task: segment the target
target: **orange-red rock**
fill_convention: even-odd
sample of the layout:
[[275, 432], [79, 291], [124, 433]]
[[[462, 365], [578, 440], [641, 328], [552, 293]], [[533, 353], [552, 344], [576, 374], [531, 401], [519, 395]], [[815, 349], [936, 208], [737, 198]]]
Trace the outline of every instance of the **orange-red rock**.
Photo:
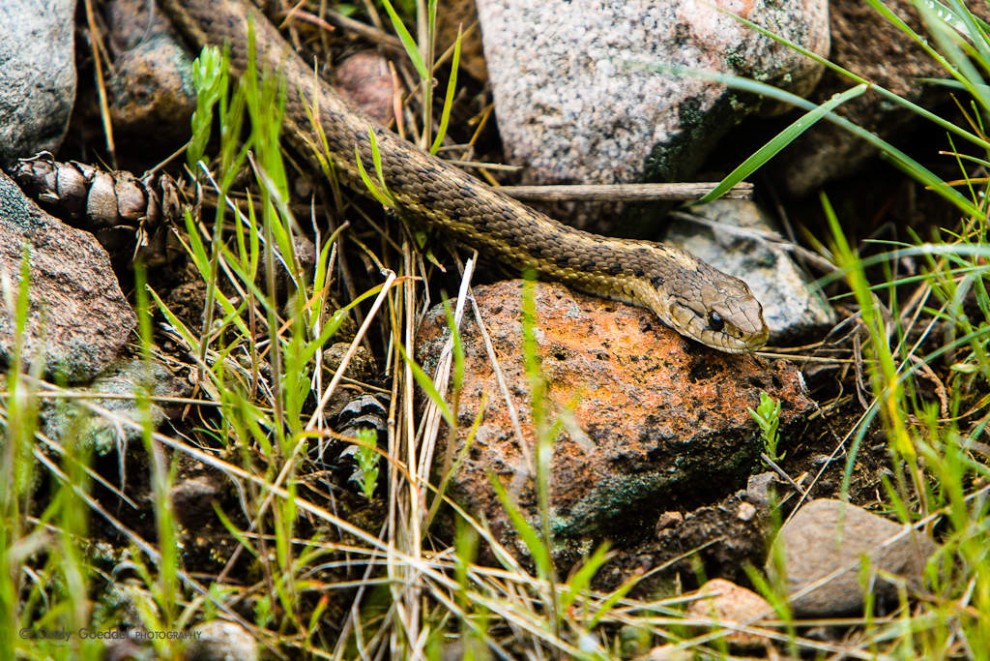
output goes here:
[[[551, 417], [568, 419], [555, 440], [551, 471], [551, 516], [556, 541], [594, 541], [628, 535], [635, 524], [649, 520], [645, 533], [651, 535], [653, 522], [675, 496], [710, 494], [716, 498], [745, 485], [746, 476], [757, 466], [761, 443], [758, 430], [746, 409], [758, 406], [761, 389], [782, 401], [782, 433], [812, 410], [814, 404], [805, 396], [800, 374], [791, 364], [750, 355], [728, 355], [700, 346], [667, 329], [647, 310], [573, 293], [560, 284], [535, 285], [539, 352], [548, 394], [547, 410]], [[495, 474], [532, 521], [537, 521], [532, 464], [533, 436], [530, 391], [523, 363], [521, 320], [522, 282], [517, 280], [476, 288], [476, 298], [522, 429], [525, 451], [521, 447], [480, 332], [469, 311], [461, 330], [466, 352], [466, 373], [459, 406], [457, 444], [464, 444], [484, 396], [485, 413], [466, 461], [452, 481], [452, 495], [476, 517], [485, 517], [503, 542], [516, 543], [510, 524], [490, 484], [489, 473]], [[432, 371], [448, 333], [442, 307], [429, 312], [420, 333], [420, 359], [428, 371]]]

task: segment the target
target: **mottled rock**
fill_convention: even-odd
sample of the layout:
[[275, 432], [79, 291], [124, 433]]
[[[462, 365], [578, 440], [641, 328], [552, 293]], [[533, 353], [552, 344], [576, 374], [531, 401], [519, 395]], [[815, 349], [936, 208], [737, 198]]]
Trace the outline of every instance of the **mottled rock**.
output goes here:
[[189, 661], [255, 661], [260, 657], [258, 645], [252, 635], [241, 626], [233, 622], [221, 620], [212, 620], [193, 627], [192, 632], [199, 635], [186, 648], [183, 658]]
[[[550, 467], [552, 526], [558, 541], [579, 540], [591, 541], [629, 533], [635, 522], [649, 526], [677, 494], [692, 490], [696, 497], [741, 486], [756, 464], [760, 448], [759, 434], [746, 409], [757, 405], [761, 389], [782, 400], [782, 422], [786, 427], [812, 410], [797, 371], [785, 361], [770, 361], [751, 355], [726, 355], [690, 342], [663, 326], [644, 309], [572, 293], [560, 284], [536, 284], [537, 337], [542, 373], [547, 383], [546, 415], [564, 421], [556, 438]], [[521, 343], [520, 308], [522, 284], [518, 279], [476, 289], [475, 296], [494, 348], [522, 434], [522, 446], [514, 433], [514, 424], [476, 322], [469, 314], [461, 332], [466, 353], [466, 374], [459, 402], [458, 454], [484, 402], [483, 416], [464, 464], [452, 480], [452, 493], [475, 516], [486, 518], [499, 540], [513, 542], [511, 527], [488, 479], [493, 472], [533, 521], [536, 513], [531, 459], [533, 455], [533, 419]], [[434, 368], [447, 334], [444, 312], [439, 306], [428, 314], [420, 333], [420, 358], [428, 372]]]
[[352, 102], [354, 106], [383, 125], [388, 125], [393, 117], [394, 92], [395, 88], [387, 59], [375, 51], [369, 50], [355, 53], [336, 65], [333, 74], [333, 84], [335, 89]]
[[782, 244], [768, 240], [765, 236], [774, 234], [776, 229], [771, 219], [753, 201], [724, 199], [693, 209], [705, 224], [700, 224], [680, 217], [671, 219], [664, 241], [678, 246], [727, 273], [744, 279], [763, 306], [764, 318], [771, 332], [770, 344], [779, 344], [787, 340], [821, 334], [833, 327], [837, 320], [835, 312], [821, 292], [815, 289], [810, 278], [794, 261]]
[[744, 116], [759, 110], [759, 102], [697, 77], [672, 75], [669, 68], [676, 67], [739, 74], [782, 85], [800, 94], [809, 92], [821, 73], [818, 65], [792, 50], [754, 32], [721, 11], [734, 12], [823, 55], [828, 49], [827, 0], [793, 0], [786, 2], [723, 0], [710, 3], [693, 0], [605, 2], [601, 0], [533, 2], [529, 0], [476, 0], [501, 136], [512, 162], [526, 166], [525, 180], [532, 183], [611, 183], [682, 178], [696, 168], [709, 148]]
[[114, 65], [107, 83], [110, 113], [114, 128], [123, 137], [138, 137], [144, 149], [150, 143], [160, 146], [177, 146], [188, 138], [190, 117], [195, 108], [196, 97], [192, 79], [192, 61], [169, 22], [155, 4], [146, 0], [112, 0], [104, 6], [110, 28], [110, 43], [115, 56]]
[[[49, 376], [61, 375], [71, 383], [90, 380], [115, 359], [127, 341], [137, 321], [121, 290], [106, 253], [90, 234], [70, 227], [45, 213], [33, 202], [27, 199], [12, 180], [0, 172], [0, 282], [16, 291], [20, 278], [22, 258], [26, 249], [30, 256], [29, 321], [24, 339], [23, 354], [28, 364], [41, 359]], [[14, 312], [4, 304], [0, 312], [0, 361], [9, 362], [14, 347], [16, 324]]]
[[[942, 85], [925, 83], [925, 79], [937, 80], [946, 77], [946, 71], [918, 45], [866, 3], [859, 0], [830, 0], [832, 45], [829, 57], [831, 61], [912, 102], [930, 107], [949, 100], [952, 90]], [[829, 180], [855, 174], [877, 151], [864, 141], [830, 122], [820, 122], [776, 159], [773, 167], [790, 193], [797, 196], [811, 193]], [[838, 107], [837, 113], [884, 139], [891, 139], [904, 134], [921, 120], [919, 115], [871, 91]], [[848, 79], [828, 70], [809, 99], [820, 104], [853, 85]], [[911, 0], [890, 0], [884, 4], [915, 29], [921, 30], [921, 22]], [[966, 3], [970, 10], [985, 20], [990, 19], [990, 9], [983, 3]]]
[[687, 609], [687, 614], [694, 618], [712, 620], [713, 626], [723, 627], [729, 630], [724, 634], [724, 639], [736, 648], [761, 647], [767, 638], [755, 634], [732, 630], [738, 627], [754, 625], [761, 619], [773, 614], [773, 610], [764, 598], [752, 591], [720, 578], [707, 581], [694, 595], [698, 599], [691, 602]]
[[746, 497], [747, 501], [757, 506], [765, 507], [770, 506], [774, 498], [776, 498], [775, 491], [776, 486], [782, 481], [776, 473], [769, 471], [749, 476], [746, 488]]
[[937, 548], [933, 541], [924, 534], [871, 513], [857, 506], [835, 500], [819, 499], [804, 505], [782, 529], [775, 542], [766, 571], [779, 579], [779, 573], [773, 560], [775, 551], [782, 553], [786, 576], [786, 582], [795, 614], [801, 617], [827, 617], [843, 615], [861, 611], [864, 604], [864, 588], [861, 582], [861, 559], [866, 554], [870, 560], [870, 577], [866, 589], [882, 602], [896, 603], [898, 587], [883, 575], [903, 577], [911, 591], [920, 588], [926, 560]]
[[99, 455], [105, 455], [130, 442], [140, 442], [142, 431], [124, 422], [143, 425], [146, 421], [155, 429], [164, 421], [165, 413], [159, 404], [150, 401], [142, 407], [139, 397], [175, 397], [184, 394], [181, 384], [162, 364], [135, 359], [117, 362], [102, 373], [88, 386], [79, 391], [92, 397], [86, 401], [108, 411], [109, 415], [98, 415], [73, 400], [56, 401], [43, 409], [42, 421], [46, 434], [55, 439], [73, 438]]
[[48, 2], [33, 0], [4, 0], [0, 5], [0, 167], [12, 167], [20, 157], [29, 157], [42, 150], [55, 151], [64, 137], [75, 98], [76, 78], [74, 51], [74, 22], [75, 0], [52, 0]]

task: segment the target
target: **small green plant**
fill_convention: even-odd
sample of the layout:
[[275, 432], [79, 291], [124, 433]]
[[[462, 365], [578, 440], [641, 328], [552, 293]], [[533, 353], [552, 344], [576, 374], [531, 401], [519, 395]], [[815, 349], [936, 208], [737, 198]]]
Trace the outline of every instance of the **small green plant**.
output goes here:
[[357, 471], [349, 478], [360, 486], [363, 496], [369, 500], [373, 497], [378, 485], [380, 455], [377, 448], [377, 432], [372, 429], [359, 429], [353, 446], [354, 450], [353, 455], [357, 463]]
[[203, 158], [211, 133], [214, 114], [214, 108], [227, 88], [227, 67], [219, 50], [215, 47], [205, 47], [193, 63], [192, 72], [193, 84], [197, 94], [196, 109], [192, 116], [192, 136], [186, 152], [188, 164], [193, 168]]
[[766, 455], [773, 461], [778, 461], [784, 458], [784, 455], [778, 455], [777, 451], [779, 439], [778, 435], [780, 410], [781, 406], [780, 401], [774, 398], [764, 391], [760, 392], [760, 403], [755, 411], [751, 408], [747, 409], [750, 415], [759, 427]]

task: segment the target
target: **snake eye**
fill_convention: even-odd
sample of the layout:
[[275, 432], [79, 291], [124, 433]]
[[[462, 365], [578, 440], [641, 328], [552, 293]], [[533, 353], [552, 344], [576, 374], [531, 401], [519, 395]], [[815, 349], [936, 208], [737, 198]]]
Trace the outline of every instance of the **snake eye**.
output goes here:
[[715, 311], [710, 311], [708, 314], [708, 323], [710, 328], [714, 331], [719, 332], [723, 330], [725, 323], [721, 316]]

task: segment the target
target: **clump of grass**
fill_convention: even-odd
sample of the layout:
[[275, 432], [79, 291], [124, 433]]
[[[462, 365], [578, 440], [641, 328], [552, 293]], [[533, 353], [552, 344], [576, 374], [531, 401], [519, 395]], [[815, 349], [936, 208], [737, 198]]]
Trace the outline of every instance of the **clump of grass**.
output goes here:
[[[884, 481], [884, 501], [900, 520], [936, 532], [943, 548], [929, 564], [928, 580], [931, 592], [911, 610], [905, 601], [899, 618], [870, 618], [865, 623], [865, 648], [875, 653], [926, 658], [978, 654], [990, 644], [986, 599], [990, 592], [990, 558], [987, 554], [986, 455], [976, 451], [985, 436], [987, 415], [982, 412], [988, 380], [987, 342], [990, 337], [990, 301], [985, 284], [987, 275], [987, 179], [973, 174], [970, 168], [990, 164], [990, 147], [980, 119], [990, 110], [983, 72], [990, 70], [990, 31], [962, 2], [914, 2], [930, 37], [924, 38], [879, 2], [869, 0], [872, 6], [901, 30], [905, 40], [916, 43], [946, 70], [947, 79], [929, 82], [965, 91], [970, 101], [960, 105], [970, 124], [957, 125], [871, 84], [873, 90], [944, 128], [961, 176], [955, 181], [943, 181], [910, 156], [841, 119], [831, 118], [876, 145], [891, 162], [955, 206], [962, 215], [958, 229], [938, 228], [927, 241], [895, 245], [885, 253], [866, 259], [846, 239], [840, 219], [825, 196], [821, 200], [832, 231], [831, 255], [854, 300], [864, 337], [861, 360], [869, 379], [870, 398], [866, 412], [852, 431], [843, 490], [847, 490], [863, 444], [878, 426], [887, 438], [892, 478]], [[919, 264], [920, 273], [907, 277], [896, 276], [895, 262], [907, 259]], [[869, 82], [832, 66], [855, 83]], [[886, 278], [870, 280], [879, 265]], [[979, 154], [959, 152], [955, 145], [963, 145]]]

